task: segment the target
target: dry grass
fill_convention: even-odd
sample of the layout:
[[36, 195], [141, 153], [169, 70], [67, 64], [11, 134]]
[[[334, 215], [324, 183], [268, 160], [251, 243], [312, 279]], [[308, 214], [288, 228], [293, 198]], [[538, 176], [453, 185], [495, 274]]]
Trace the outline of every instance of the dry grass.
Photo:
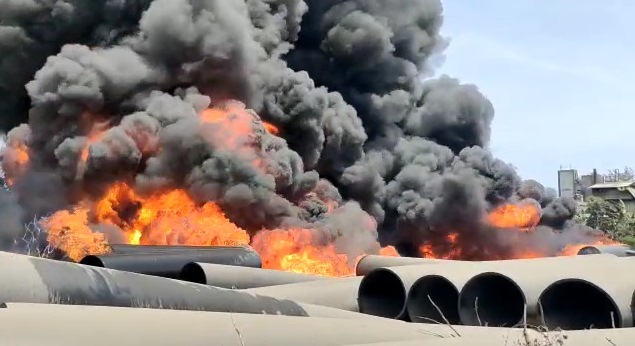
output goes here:
[[[505, 346], [567, 346], [567, 336], [563, 330], [559, 329], [550, 330], [544, 326], [532, 326], [527, 324], [527, 306], [525, 303], [522, 323], [512, 327], [517, 328], [522, 327], [523, 335], [520, 340], [513, 340], [505, 339]], [[428, 295], [428, 298], [444, 321], [443, 322], [435, 321], [430, 321], [434, 323], [447, 325], [452, 332], [450, 337], [462, 337], [453, 325], [449, 323], [449, 322], [440, 309]], [[479, 301], [475, 301], [475, 308], [478, 320], [481, 327], [488, 327], [482, 323], [478, 313], [477, 305]], [[607, 338], [606, 337], [606, 346], [619, 346]], [[530, 335], [529, 330], [531, 330], [538, 333], [538, 336], [533, 335]], [[544, 322], [544, 318], [542, 316], [540, 320]]]

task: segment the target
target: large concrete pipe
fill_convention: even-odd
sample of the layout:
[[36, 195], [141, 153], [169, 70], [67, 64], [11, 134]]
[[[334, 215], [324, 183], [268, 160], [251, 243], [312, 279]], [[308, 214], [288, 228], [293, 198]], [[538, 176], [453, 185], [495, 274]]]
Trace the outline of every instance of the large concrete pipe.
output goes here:
[[185, 310], [230, 312], [300, 316], [336, 317], [357, 319], [372, 317], [367, 315], [280, 299], [193, 283], [138, 274], [20, 255], [0, 251], [0, 302], [49, 303], [56, 303], [76, 305], [96, 305]]
[[236, 251], [246, 251], [255, 252], [255, 250], [249, 246], [201, 246], [179, 245], [143, 245], [121, 244], [108, 244], [111, 253], [120, 255], [141, 254], [145, 254], [181, 252], [193, 252], [214, 250], [219, 248], [231, 251], [232, 249]]
[[377, 268], [366, 275], [360, 284], [358, 295], [358, 300], [360, 311], [372, 315], [388, 318], [404, 319], [407, 318], [407, 296], [410, 289], [416, 280], [431, 273], [439, 273], [445, 271], [449, 271], [451, 267], [479, 265], [482, 271], [495, 266], [513, 264], [524, 261], [536, 261], [533, 259], [524, 259], [522, 260], [513, 260], [478, 262], [452, 261], [431, 261], [418, 264], [383, 268]]
[[459, 263], [467, 263], [456, 261], [427, 261], [416, 264], [381, 268], [375, 269], [365, 275], [360, 283], [358, 293], [358, 302], [360, 311], [367, 314], [388, 318], [399, 319], [403, 319], [407, 318], [406, 304], [407, 295], [410, 288], [413, 283], [422, 276], [431, 271], [443, 270], [442, 267]]
[[463, 323], [470, 325], [512, 326], [523, 322], [525, 306], [527, 306], [527, 324], [541, 325], [538, 302], [539, 297], [543, 290], [555, 281], [567, 277], [571, 273], [583, 272], [587, 267], [596, 265], [609, 268], [616, 265], [621, 259], [613, 255], [593, 255], [591, 256], [575, 256], [544, 258], [538, 259], [505, 261], [508, 263], [491, 263], [484, 267], [482, 272], [476, 275], [465, 283], [459, 295], [459, 314]]
[[239, 247], [218, 247], [216, 248], [194, 251], [187, 251], [146, 253], [119, 255], [90, 255], [83, 258], [79, 263], [92, 266], [124, 271], [168, 278], [179, 278], [182, 270], [185, 265], [192, 262], [200, 262], [257, 268], [262, 266], [260, 255], [254, 251], [247, 248]]
[[612, 254], [619, 257], [635, 256], [635, 251], [630, 246], [626, 245], [597, 245], [593, 246], [586, 246], [582, 248], [578, 251], [577, 255], [605, 254]]
[[478, 262], [457, 262], [455, 263], [448, 263], [441, 266], [429, 266], [412, 285], [408, 293], [406, 303], [406, 310], [410, 321], [421, 323], [444, 323], [459, 324], [461, 323], [458, 311], [459, 293], [465, 282], [483, 269], [484, 263]]
[[222, 288], [245, 289], [297, 283], [310, 281], [327, 280], [332, 279], [327, 277], [274, 270], [255, 268], [230, 266], [226, 265], [195, 262], [192, 262], [185, 265], [180, 272], [179, 279], [186, 281], [209, 285]]
[[565, 329], [581, 329], [592, 328], [596, 329], [633, 326], [633, 314], [635, 283], [635, 278], [633, 274], [635, 267], [635, 257], [624, 257], [617, 263], [608, 266], [601, 263], [590, 263], [581, 270], [569, 270], [565, 276], [554, 282], [543, 291], [539, 298], [545, 325], [552, 328], [559, 327]]
[[356, 263], [356, 276], [363, 276], [378, 268], [393, 267], [441, 262], [452, 262], [447, 260], [431, 259], [427, 258], [405, 257], [396, 257], [376, 255], [365, 255]]
[[333, 278], [325, 281], [311, 282], [305, 282], [283, 285], [255, 288], [241, 291], [282, 299], [287, 299], [300, 302], [357, 312], [359, 308], [357, 297], [358, 290], [362, 277], [356, 277]]
[[14, 346], [20, 345], [109, 346], [134, 346], [141, 345], [164, 346], [182, 345], [195, 346], [221, 345], [228, 346], [278, 346], [283, 345], [332, 346], [406, 340], [429, 340], [452, 336], [456, 331], [465, 336], [501, 335], [509, 331], [497, 329], [481, 328], [464, 329], [459, 326], [454, 329], [441, 325], [410, 324], [392, 320], [377, 319], [367, 320], [347, 320], [323, 318], [311, 318], [225, 313], [180, 311], [88, 306], [68, 306], [52, 304], [18, 304], [8, 303], [0, 311], [0, 341], [4, 344]]

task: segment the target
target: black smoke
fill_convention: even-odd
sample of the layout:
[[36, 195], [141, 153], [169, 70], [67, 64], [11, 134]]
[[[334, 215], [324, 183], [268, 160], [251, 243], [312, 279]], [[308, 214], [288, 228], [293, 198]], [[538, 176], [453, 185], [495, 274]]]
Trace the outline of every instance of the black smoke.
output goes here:
[[[434, 68], [441, 62], [448, 41], [441, 33], [443, 10], [440, 0], [106, 0], [6, 0], [0, 2], [0, 127], [8, 132], [8, 149], [4, 151], [3, 170], [14, 179], [8, 196], [0, 195], [1, 210], [13, 210], [0, 240], [13, 238], [18, 220], [45, 215], [70, 206], [88, 195], [97, 198], [106, 186], [117, 181], [127, 181], [143, 194], [177, 187], [187, 189], [196, 201], [216, 201], [236, 224], [251, 231], [281, 227], [318, 227], [349, 254], [376, 250], [373, 239], [411, 249], [454, 232], [469, 240], [473, 257], [494, 251], [503, 252], [510, 246], [482, 220], [497, 205], [531, 199], [541, 206], [544, 226], [556, 234], [579, 231], [569, 220], [576, 214], [573, 201], [553, 198], [538, 182], [522, 181], [511, 165], [493, 157], [488, 148], [495, 108], [477, 87], [447, 76], [434, 77]], [[226, 128], [204, 125], [197, 116], [209, 107], [230, 107], [235, 114], [251, 114], [253, 134], [239, 139], [248, 152], [228, 150], [222, 141]], [[109, 129], [90, 147], [86, 162], [80, 159], [95, 128]], [[378, 233], [359, 226], [359, 218], [374, 217]], [[15, 160], [22, 148], [28, 148], [30, 159], [26, 167]], [[277, 137], [265, 131], [261, 119], [280, 128]], [[251, 164], [256, 158], [265, 167], [264, 171]], [[258, 114], [244, 110], [237, 100]]]

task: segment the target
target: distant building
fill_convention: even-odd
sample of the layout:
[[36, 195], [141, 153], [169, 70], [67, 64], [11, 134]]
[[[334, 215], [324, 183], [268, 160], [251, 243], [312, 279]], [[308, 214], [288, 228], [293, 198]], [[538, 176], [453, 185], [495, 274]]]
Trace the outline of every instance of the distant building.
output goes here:
[[635, 213], [635, 181], [630, 181], [601, 183], [595, 184], [589, 187], [592, 196], [600, 198], [609, 201], [622, 201], [624, 204], [627, 212]]
[[562, 169], [558, 171], [558, 193], [559, 197], [569, 197], [574, 199], [579, 202], [582, 202], [587, 197], [591, 196], [591, 192], [590, 187], [600, 183], [604, 183], [605, 177], [595, 170], [590, 174], [579, 176], [577, 170], [573, 169]]

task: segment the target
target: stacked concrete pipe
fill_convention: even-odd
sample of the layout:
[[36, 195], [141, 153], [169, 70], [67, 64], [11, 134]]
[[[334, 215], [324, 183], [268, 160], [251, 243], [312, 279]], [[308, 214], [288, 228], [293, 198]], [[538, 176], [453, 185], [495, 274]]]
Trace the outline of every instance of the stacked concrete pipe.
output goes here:
[[332, 278], [327, 280], [303, 282], [284, 285], [280, 285], [242, 290], [243, 292], [282, 299], [286, 299], [311, 304], [335, 308], [348, 311], [359, 312], [357, 293], [363, 277], [356, 277]]
[[356, 263], [356, 276], [364, 276], [372, 271], [380, 268], [393, 267], [421, 264], [425, 264], [445, 262], [456, 262], [454, 261], [427, 258], [405, 257], [398, 257], [375, 255], [365, 255]]
[[418, 278], [412, 285], [408, 293], [406, 303], [406, 310], [410, 321], [420, 323], [442, 323], [459, 324], [461, 323], [458, 311], [459, 292], [465, 282], [467, 282], [470, 278], [483, 269], [484, 263], [480, 262], [456, 262], [454, 263], [448, 263], [441, 266], [430, 266], [420, 273]]
[[241, 291], [224, 289], [181, 281], [65, 262], [14, 254], [0, 251], [0, 302], [45, 303], [54, 303], [74, 305], [94, 305], [183, 310], [227, 312], [357, 319], [377, 319], [372, 316], [336, 309], [269, 297]]
[[[498, 264], [485, 266], [482, 271], [473, 277], [464, 284], [459, 296], [459, 314], [463, 323], [470, 325], [513, 326], [524, 322], [535, 325], [541, 325], [545, 323], [539, 302], [544, 302], [540, 297], [543, 291], [555, 282], [585, 274], [590, 268], [603, 268], [607, 273], [618, 269], [627, 258], [619, 258], [613, 255], [593, 255], [589, 256], [573, 256], [516, 261], [512, 263], [503, 265]], [[614, 308], [611, 298], [599, 292], [596, 296], [606, 308]]]
[[635, 270], [635, 257], [624, 257], [612, 265], [605, 265], [601, 262], [595, 263], [590, 263], [584, 267], [570, 270], [562, 277], [550, 284], [541, 294], [539, 299], [542, 309], [544, 324], [549, 327], [557, 327], [565, 329], [581, 329], [592, 328], [596, 329], [622, 327], [630, 327], [634, 325], [633, 314], [635, 283], [635, 278], [632, 274]]
[[245, 267], [240, 267], [218, 264], [192, 262], [187, 264], [181, 269], [179, 277], [180, 280], [224, 288], [245, 289], [292, 284], [302, 282], [327, 280], [332, 279], [327, 277], [274, 270]]
[[423, 341], [453, 337], [457, 333], [466, 336], [478, 336], [499, 337], [508, 334], [508, 330], [489, 328], [450, 328], [444, 325], [410, 324], [398, 321], [381, 319], [363, 320], [350, 320], [230, 313], [182, 311], [88, 306], [70, 306], [51, 304], [22, 304], [6, 303], [0, 310], [0, 339], [3, 345], [20, 346], [57, 345], [72, 346], [134, 346], [141, 345], [164, 346], [182, 345], [195, 346], [221, 345], [230, 346], [278, 346], [282, 345], [331, 346], [413, 340]]
[[365, 275], [360, 283], [358, 293], [358, 302], [360, 312], [367, 314], [386, 318], [399, 319], [407, 319], [406, 303], [408, 292], [412, 284], [423, 275], [430, 270], [430, 267], [441, 267], [448, 263], [444, 261], [430, 261], [418, 264], [392, 267], [376, 268]]
[[[421, 279], [419, 287], [426, 286], [428, 278], [437, 282], [434, 284], [452, 283], [448, 287], [455, 286], [457, 291], [460, 285], [478, 274], [484, 275], [499, 268], [515, 268], [525, 264], [530, 265], [537, 263], [546, 263], [596, 262], [601, 259], [618, 259], [612, 255], [595, 255], [593, 256], [580, 256], [560, 257], [479, 262], [439, 261], [425, 262], [425, 264], [418, 264], [394, 267], [378, 268], [367, 274], [360, 284], [358, 295], [359, 308], [361, 312], [386, 318], [408, 319], [407, 303], [411, 288], [415, 282]], [[521, 302], [521, 315], [524, 298], [521, 291], [509, 299], [514, 298], [514, 302]], [[428, 285], [426, 289], [433, 289], [436, 285]], [[414, 303], [411, 303], [411, 310], [415, 310]], [[478, 324], [470, 320], [468, 324]], [[450, 301], [452, 298], [441, 297]], [[428, 316], [421, 316], [427, 321]], [[506, 309], [503, 301], [502, 309]], [[422, 307], [429, 311], [429, 307]], [[446, 311], [452, 311], [445, 307]], [[456, 313], [453, 317], [456, 321]]]
[[168, 278], [179, 278], [184, 266], [191, 262], [199, 262], [256, 268], [261, 268], [262, 264], [259, 254], [250, 247], [207, 247], [199, 249], [192, 247], [192, 249], [178, 248], [174, 250], [163, 250], [163, 246], [156, 249], [150, 249], [146, 246], [137, 253], [133, 253], [130, 249], [116, 247], [120, 251], [129, 251], [129, 253], [123, 254], [89, 255], [83, 258], [79, 263], [86, 265]]

